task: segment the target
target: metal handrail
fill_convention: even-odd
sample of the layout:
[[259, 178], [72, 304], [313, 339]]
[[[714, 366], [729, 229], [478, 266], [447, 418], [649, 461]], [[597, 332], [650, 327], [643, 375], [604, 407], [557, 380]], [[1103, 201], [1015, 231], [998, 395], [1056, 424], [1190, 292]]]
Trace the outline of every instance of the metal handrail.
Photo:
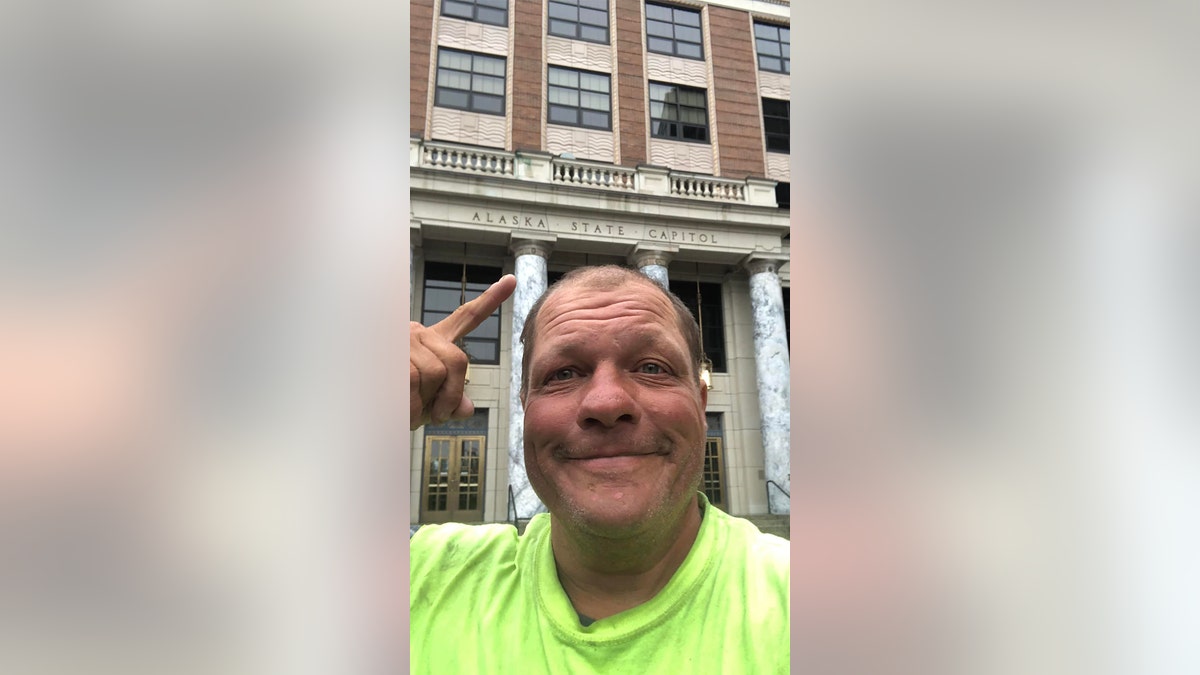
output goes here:
[[508, 504], [506, 514], [506, 518], [511, 517], [510, 522], [519, 529], [518, 522], [518, 515], [515, 500], [515, 495], [511, 483], [508, 487]]
[[778, 490], [790, 499], [790, 493], [773, 480], [769, 479], [765, 480], [766, 486], [766, 491], [768, 511], [771, 515], [775, 512], [771, 509], [770, 494], [770, 487], [774, 486]]

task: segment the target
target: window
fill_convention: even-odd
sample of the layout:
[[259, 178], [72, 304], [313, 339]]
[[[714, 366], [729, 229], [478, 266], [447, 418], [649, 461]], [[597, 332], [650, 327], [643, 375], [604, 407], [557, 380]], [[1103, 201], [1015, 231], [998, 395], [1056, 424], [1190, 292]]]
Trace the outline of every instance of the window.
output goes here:
[[722, 288], [720, 284], [700, 283], [699, 290], [702, 301], [702, 317], [697, 314], [697, 281], [677, 281], [670, 279], [669, 284], [671, 292], [678, 296], [698, 320], [702, 318], [702, 329], [704, 352], [713, 364], [713, 373], [726, 373], [726, 361], [722, 299]]
[[647, 26], [647, 47], [649, 51], [699, 60], [703, 59], [700, 16], [699, 10], [686, 9], [664, 5], [646, 3]]
[[608, 0], [548, 0], [548, 33], [552, 35], [607, 44], [609, 40]]
[[650, 102], [651, 132], [654, 137], [689, 141], [708, 142], [708, 127], [705, 90], [650, 82]]
[[786, 153], [790, 152], [790, 101], [780, 100], [762, 98], [763, 121], [766, 144], [766, 150]]
[[609, 130], [611, 125], [610, 90], [610, 81], [608, 75], [551, 66], [548, 72], [548, 121], [551, 123]]
[[755, 22], [754, 29], [759, 68], [762, 70], [783, 73], [790, 73], [790, 28], [776, 25]]
[[499, 115], [505, 115], [505, 73], [506, 63], [504, 58], [439, 48], [435, 105], [450, 108]]
[[507, 26], [507, 0], [443, 0], [442, 7], [442, 15], [483, 23], [501, 26]]
[[[462, 304], [463, 264], [427, 262], [425, 264], [425, 280], [422, 313], [422, 324], [429, 326], [445, 318]], [[471, 363], [486, 364], [499, 364], [501, 314], [499, 308], [464, 338], [462, 347], [467, 354]], [[466, 301], [477, 297], [502, 275], [501, 269], [472, 265], [466, 265]]]

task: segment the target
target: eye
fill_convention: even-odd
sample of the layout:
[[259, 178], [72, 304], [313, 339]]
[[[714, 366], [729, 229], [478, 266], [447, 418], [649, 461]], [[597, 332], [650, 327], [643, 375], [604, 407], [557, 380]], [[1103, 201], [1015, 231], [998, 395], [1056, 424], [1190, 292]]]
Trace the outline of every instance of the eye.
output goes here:
[[574, 375], [574, 371], [569, 368], [564, 368], [553, 372], [550, 378], [553, 381], [561, 381], [571, 379]]
[[656, 363], [650, 362], [652, 363], [645, 363], [639, 366], [639, 372], [650, 374], [662, 374], [666, 372], [663, 367]]

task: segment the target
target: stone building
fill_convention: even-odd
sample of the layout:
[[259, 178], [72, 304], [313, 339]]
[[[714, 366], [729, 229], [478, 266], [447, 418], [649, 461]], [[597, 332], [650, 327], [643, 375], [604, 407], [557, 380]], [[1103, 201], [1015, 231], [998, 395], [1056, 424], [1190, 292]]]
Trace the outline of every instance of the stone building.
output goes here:
[[613, 263], [641, 269], [680, 296], [698, 315], [711, 368], [704, 488], [712, 502], [737, 516], [787, 512], [789, 483], [788, 287], [790, 46], [789, 5], [778, 0], [658, 1], [636, 0], [411, 0], [411, 316], [429, 326], [507, 272], [519, 278], [515, 295], [463, 342], [472, 362], [467, 392], [477, 407], [475, 418], [413, 431], [411, 475], [413, 522], [495, 522], [529, 517], [543, 508], [528, 484], [523, 465], [519, 335], [526, 312], [547, 286], [576, 265]]

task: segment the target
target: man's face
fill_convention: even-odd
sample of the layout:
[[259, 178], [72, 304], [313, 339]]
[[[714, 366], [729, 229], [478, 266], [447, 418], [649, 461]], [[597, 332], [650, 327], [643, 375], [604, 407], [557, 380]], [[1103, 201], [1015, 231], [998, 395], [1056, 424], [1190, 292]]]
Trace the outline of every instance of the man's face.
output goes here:
[[524, 432], [526, 468], [533, 488], [554, 516], [592, 533], [618, 537], [669, 524], [693, 498], [700, 476], [706, 430], [704, 412], [708, 393], [693, 372], [686, 343], [680, 332], [672, 305], [662, 294], [633, 282], [615, 290], [598, 291], [579, 285], [561, 289], [548, 299], [538, 314], [538, 338], [530, 358]]

